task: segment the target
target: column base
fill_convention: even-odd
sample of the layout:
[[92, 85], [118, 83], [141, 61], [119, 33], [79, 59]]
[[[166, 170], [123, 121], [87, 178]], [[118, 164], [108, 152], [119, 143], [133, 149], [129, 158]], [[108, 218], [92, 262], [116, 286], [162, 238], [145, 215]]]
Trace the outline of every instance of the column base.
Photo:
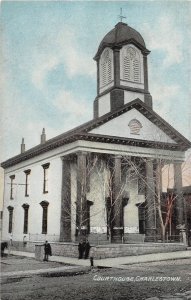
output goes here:
[[147, 230], [146, 228], [145, 237], [145, 242], [155, 242], [156, 240], [156, 229], [154, 228], [148, 228]]
[[88, 236], [87, 229], [81, 229], [81, 230], [80, 232], [77, 228], [76, 230], [76, 240], [78, 240], [86, 238]]
[[111, 243], [122, 243], [122, 238], [123, 228], [113, 228], [111, 238]]
[[59, 241], [62, 242], [71, 242], [71, 240], [72, 242], [71, 237], [68, 237], [64, 238], [60, 238]]

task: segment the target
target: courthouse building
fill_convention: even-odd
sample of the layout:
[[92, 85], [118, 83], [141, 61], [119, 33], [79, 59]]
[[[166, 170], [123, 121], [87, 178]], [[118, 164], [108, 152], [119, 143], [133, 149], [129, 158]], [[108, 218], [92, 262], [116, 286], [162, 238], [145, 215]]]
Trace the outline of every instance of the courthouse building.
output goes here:
[[149, 91], [147, 60], [150, 52], [146, 47], [143, 37], [134, 29], [121, 21], [102, 39], [94, 58], [97, 64], [97, 94], [93, 106], [94, 115], [93, 119], [86, 123], [51, 139], [47, 140], [44, 128], [40, 144], [26, 151], [23, 139], [21, 146], [21, 153], [7, 160], [1, 164], [5, 172], [4, 204], [3, 213], [3, 239], [8, 239], [11, 233], [14, 241], [32, 240], [43, 240], [69, 242], [77, 241], [81, 235], [88, 235], [89, 239], [116, 243], [141, 240], [150, 241], [160, 232], [160, 227], [156, 199], [156, 194], [161, 192], [161, 185], [162, 167], [169, 163], [174, 165], [174, 187], [176, 191], [176, 225], [184, 225], [184, 205], [182, 197], [182, 189], [181, 166], [185, 156], [185, 151], [191, 147], [191, 143], [164, 120], [153, 110], [152, 97]]

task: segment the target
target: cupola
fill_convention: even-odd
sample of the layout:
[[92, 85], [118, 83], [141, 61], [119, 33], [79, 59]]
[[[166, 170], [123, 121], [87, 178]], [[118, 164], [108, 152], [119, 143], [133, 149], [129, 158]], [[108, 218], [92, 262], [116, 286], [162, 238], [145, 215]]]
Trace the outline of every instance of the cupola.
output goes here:
[[152, 107], [152, 98], [149, 92], [148, 87], [147, 56], [150, 52], [146, 47], [144, 40], [140, 33], [123, 22], [119, 22], [110, 32], [105, 35], [100, 44], [94, 58], [97, 63], [97, 96], [94, 102], [94, 117], [97, 118], [109, 112], [114, 111], [119, 108], [137, 98], [145, 102], [148, 106]]

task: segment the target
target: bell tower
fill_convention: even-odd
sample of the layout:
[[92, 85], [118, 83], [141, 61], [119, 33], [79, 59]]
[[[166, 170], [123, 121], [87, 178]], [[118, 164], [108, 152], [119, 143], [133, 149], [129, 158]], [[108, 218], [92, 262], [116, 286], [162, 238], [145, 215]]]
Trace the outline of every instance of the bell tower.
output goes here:
[[149, 92], [148, 85], [148, 80], [147, 57], [150, 52], [146, 47], [145, 43], [141, 35], [134, 29], [129, 26], [125, 23], [119, 22], [103, 39], [100, 44], [97, 52], [94, 58], [97, 63], [97, 96], [94, 102], [94, 118], [96, 118], [118, 109], [135, 99], [138, 98], [144, 102], [150, 107], [152, 107], [152, 98]]

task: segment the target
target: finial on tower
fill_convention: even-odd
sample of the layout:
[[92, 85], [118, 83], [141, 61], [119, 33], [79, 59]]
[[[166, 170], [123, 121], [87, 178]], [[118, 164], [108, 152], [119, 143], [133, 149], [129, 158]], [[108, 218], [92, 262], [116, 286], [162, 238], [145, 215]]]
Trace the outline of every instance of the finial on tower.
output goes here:
[[124, 21], [122, 20], [126, 18], [127, 17], [123, 16], [122, 12], [122, 8], [120, 8], [120, 15], [117, 16], [120, 18], [120, 22]]
[[25, 151], [25, 150], [24, 137], [23, 139], [22, 137], [21, 148], [21, 153], [24, 153]]
[[41, 144], [43, 144], [47, 141], [46, 140], [45, 128], [43, 128], [41, 136]]

